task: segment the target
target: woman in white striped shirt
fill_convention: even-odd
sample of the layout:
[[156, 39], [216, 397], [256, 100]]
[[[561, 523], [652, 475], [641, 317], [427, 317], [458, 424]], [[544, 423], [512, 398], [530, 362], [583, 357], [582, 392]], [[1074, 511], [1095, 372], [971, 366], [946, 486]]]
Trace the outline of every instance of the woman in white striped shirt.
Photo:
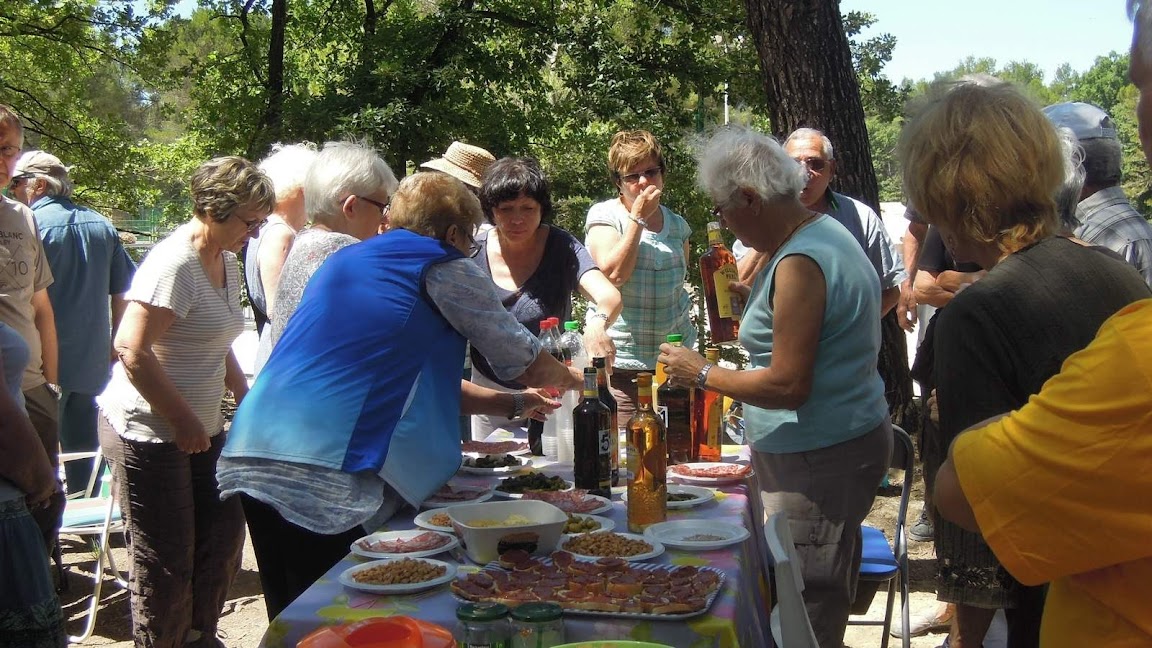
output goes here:
[[136, 646], [220, 646], [215, 636], [219, 613], [240, 560], [244, 529], [243, 513], [236, 499], [221, 502], [215, 479], [216, 465], [224, 439], [220, 406], [226, 387], [232, 391], [238, 404], [248, 392], [245, 377], [230, 347], [243, 328], [236, 254], [248, 239], [255, 237], [276, 203], [272, 182], [249, 161], [238, 157], [222, 157], [203, 164], [191, 178], [193, 217], [152, 249], [139, 268], [127, 296], [128, 305], [114, 343], [121, 360], [98, 402], [103, 415], [100, 427], [101, 446], [112, 463], [129, 529], [132, 583], [131, 594], [133, 633]]

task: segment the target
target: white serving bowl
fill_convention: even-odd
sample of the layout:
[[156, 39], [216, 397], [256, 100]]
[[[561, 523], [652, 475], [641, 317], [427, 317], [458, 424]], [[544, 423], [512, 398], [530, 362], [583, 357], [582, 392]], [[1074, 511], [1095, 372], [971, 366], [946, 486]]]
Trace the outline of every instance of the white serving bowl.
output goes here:
[[[531, 554], [546, 555], [555, 550], [567, 520], [567, 514], [558, 508], [546, 502], [530, 500], [513, 500], [452, 506], [447, 511], [455, 531], [469, 558], [480, 564], [485, 564], [497, 559], [501, 553], [513, 549], [521, 549]], [[514, 515], [526, 517], [532, 523], [509, 526], [475, 526], [474, 521], [503, 521]]]

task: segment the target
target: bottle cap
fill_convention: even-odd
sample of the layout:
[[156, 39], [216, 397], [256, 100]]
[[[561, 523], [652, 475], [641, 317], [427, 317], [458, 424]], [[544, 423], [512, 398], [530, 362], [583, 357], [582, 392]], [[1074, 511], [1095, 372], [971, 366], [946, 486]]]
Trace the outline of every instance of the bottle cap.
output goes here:
[[495, 621], [506, 617], [509, 612], [508, 606], [498, 603], [467, 603], [459, 606], [456, 611], [456, 615], [459, 620], [472, 621]]
[[565, 331], [575, 331], [579, 330], [579, 322], [575, 321], [566, 321], [564, 324]]
[[563, 610], [558, 604], [541, 602], [539, 603], [525, 603], [518, 606], [511, 613], [512, 618], [519, 621], [534, 622], [547, 622], [557, 620], [562, 618]]
[[682, 342], [684, 336], [681, 334], [669, 334], [666, 338], [666, 342], [673, 343]]

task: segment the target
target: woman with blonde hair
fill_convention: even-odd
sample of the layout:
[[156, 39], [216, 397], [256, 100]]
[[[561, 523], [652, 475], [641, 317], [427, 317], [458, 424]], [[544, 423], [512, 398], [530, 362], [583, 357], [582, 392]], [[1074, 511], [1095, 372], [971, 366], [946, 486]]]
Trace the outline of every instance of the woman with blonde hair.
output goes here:
[[139, 267], [125, 298], [128, 303], [113, 344], [121, 361], [114, 366], [110, 382], [97, 401], [103, 415], [99, 425], [101, 448], [112, 464], [128, 529], [133, 637], [137, 646], [220, 646], [215, 634], [221, 609], [240, 562], [244, 524], [242, 510], [236, 501], [222, 501], [215, 480], [216, 464], [225, 439], [220, 403], [227, 388], [241, 404], [247, 392], [246, 378], [230, 348], [245, 326], [240, 301], [240, 274], [236, 253], [265, 223], [276, 201], [270, 180], [250, 161], [237, 157], [221, 157], [202, 164], [191, 177], [192, 218], [151, 250]]
[[[959, 432], [976, 423], [1021, 407], [1059, 368], [1066, 356], [1085, 347], [1105, 320], [1122, 307], [1151, 294], [1138, 273], [1126, 263], [1062, 237], [1055, 196], [1065, 177], [1064, 158], [1056, 131], [1037, 106], [1014, 87], [1006, 83], [964, 84], [937, 89], [904, 129], [898, 149], [904, 171], [904, 189], [926, 221], [937, 227], [957, 262], [975, 262], [989, 273], [959, 294], [939, 313], [935, 341], [935, 373], [942, 452]], [[996, 610], [1005, 608], [1009, 623], [1009, 646], [1036, 646], [1043, 603], [1043, 588], [1025, 588], [1005, 571], [981, 537], [940, 519], [935, 534], [938, 568], [938, 598], [958, 606], [951, 642], [952, 648], [979, 647]], [[944, 456], [925, 457], [926, 465], [940, 466]]]
[[588, 319], [609, 322], [608, 335], [615, 347], [612, 388], [619, 407], [619, 421], [626, 422], [635, 408], [636, 389], [634, 380], [637, 373], [655, 370], [659, 347], [669, 334], [682, 334], [684, 347], [694, 348], [697, 333], [690, 319], [691, 299], [685, 287], [691, 230], [686, 220], [662, 204], [666, 165], [661, 146], [653, 134], [643, 129], [617, 132], [612, 139], [608, 154], [608, 169], [619, 196], [591, 206], [585, 222], [585, 244], [597, 266], [621, 294], [622, 310], [618, 318], [596, 308], [589, 308]]
[[403, 505], [418, 506], [454, 475], [460, 464], [459, 413], [509, 413], [524, 406], [523, 394], [461, 393], [460, 364], [467, 340], [484, 355], [500, 378], [539, 387], [573, 388], [579, 381], [574, 372], [540, 350], [539, 342], [500, 303], [491, 281], [468, 257], [474, 245], [472, 233], [482, 217], [479, 202], [460, 181], [442, 173], [420, 172], [403, 180], [392, 198], [389, 232], [335, 252], [316, 272], [268, 362], [236, 414], [218, 474], [222, 496], [242, 501], [260, 570], [268, 614], [271, 619], [347, 554], [349, 544], [388, 519]]

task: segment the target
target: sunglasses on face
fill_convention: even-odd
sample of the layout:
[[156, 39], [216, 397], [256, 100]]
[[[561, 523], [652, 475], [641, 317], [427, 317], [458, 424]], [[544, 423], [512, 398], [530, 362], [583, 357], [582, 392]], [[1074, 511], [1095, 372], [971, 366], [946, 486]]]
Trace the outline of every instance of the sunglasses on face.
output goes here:
[[804, 166], [810, 171], [819, 172], [824, 171], [828, 164], [828, 161], [822, 158], [816, 157], [807, 157], [805, 158], [792, 158], [798, 163]]
[[630, 184], [635, 184], [640, 181], [641, 177], [651, 180], [659, 176], [663, 173], [663, 168], [659, 166], [656, 166], [640, 172], [620, 176], [620, 179], [624, 182]]

